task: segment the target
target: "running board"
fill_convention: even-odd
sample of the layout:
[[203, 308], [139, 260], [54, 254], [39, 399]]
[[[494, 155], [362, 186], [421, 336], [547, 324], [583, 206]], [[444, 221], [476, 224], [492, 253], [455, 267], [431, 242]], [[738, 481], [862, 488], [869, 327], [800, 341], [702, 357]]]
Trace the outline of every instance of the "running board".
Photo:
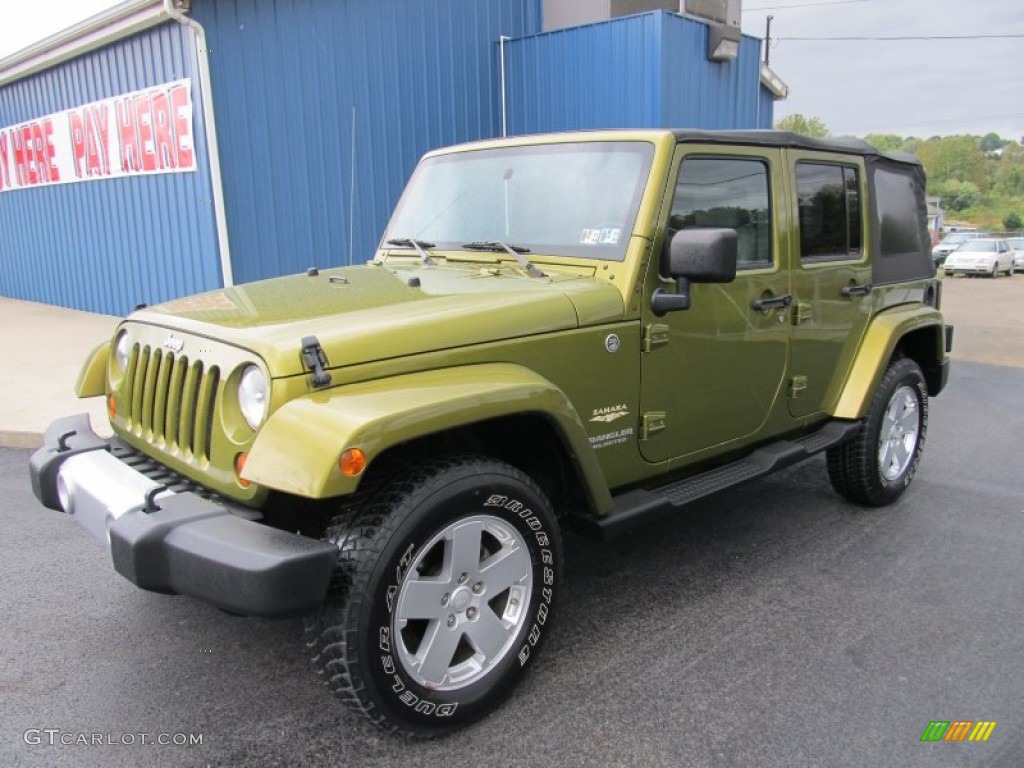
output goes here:
[[780, 441], [763, 446], [744, 458], [657, 488], [631, 490], [614, 497], [614, 508], [607, 516], [599, 517], [575, 515], [571, 517], [571, 526], [582, 535], [599, 539], [613, 538], [637, 526], [718, 492], [766, 475], [799, 462], [849, 439], [862, 426], [860, 421], [832, 420], [815, 432], [790, 440]]

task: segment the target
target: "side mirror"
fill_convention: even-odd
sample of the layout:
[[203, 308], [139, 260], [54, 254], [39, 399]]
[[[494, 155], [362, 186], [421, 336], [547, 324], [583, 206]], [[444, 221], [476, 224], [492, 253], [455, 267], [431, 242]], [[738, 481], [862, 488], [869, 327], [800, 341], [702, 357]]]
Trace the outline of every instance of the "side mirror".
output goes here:
[[659, 287], [652, 296], [652, 311], [659, 316], [671, 311], [690, 309], [690, 283], [727, 283], [735, 280], [737, 261], [737, 235], [733, 228], [706, 228], [701, 229], [687, 229], [676, 232], [666, 246], [662, 259], [662, 272], [677, 279], [677, 291], [674, 295]]

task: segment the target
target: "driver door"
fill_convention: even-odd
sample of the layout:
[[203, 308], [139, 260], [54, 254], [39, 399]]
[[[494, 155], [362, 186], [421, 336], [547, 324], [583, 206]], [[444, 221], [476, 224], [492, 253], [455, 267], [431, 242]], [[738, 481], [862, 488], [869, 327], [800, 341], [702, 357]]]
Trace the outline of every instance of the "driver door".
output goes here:
[[[644, 351], [641, 367], [641, 452], [646, 461], [658, 462], [726, 451], [735, 443], [760, 433], [780, 400], [788, 358], [790, 328], [785, 303], [791, 292], [783, 245], [788, 224], [784, 208], [775, 208], [772, 199], [785, 199], [783, 158], [779, 149], [748, 147], [732, 150], [713, 146], [681, 145], [677, 148], [669, 191], [648, 274], [644, 315]], [[655, 316], [650, 307], [649, 297], [658, 286], [674, 292], [674, 282], [660, 273], [660, 257], [668, 240], [678, 230], [693, 227], [725, 227], [737, 230], [737, 276], [730, 284], [693, 284], [691, 309]]]

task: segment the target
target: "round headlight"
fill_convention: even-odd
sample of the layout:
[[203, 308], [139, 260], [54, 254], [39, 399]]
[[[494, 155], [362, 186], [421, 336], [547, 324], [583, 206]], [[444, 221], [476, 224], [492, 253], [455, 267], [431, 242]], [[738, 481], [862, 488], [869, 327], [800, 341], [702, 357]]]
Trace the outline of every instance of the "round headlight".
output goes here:
[[262, 371], [254, 365], [250, 365], [243, 370], [238, 389], [238, 400], [240, 409], [246, 421], [252, 429], [256, 429], [262, 422], [267, 414], [269, 402], [269, 388], [267, 380]]
[[130, 357], [131, 347], [127, 332], [122, 332], [119, 336], [115, 346], [115, 359], [120, 371], [123, 372], [127, 369]]

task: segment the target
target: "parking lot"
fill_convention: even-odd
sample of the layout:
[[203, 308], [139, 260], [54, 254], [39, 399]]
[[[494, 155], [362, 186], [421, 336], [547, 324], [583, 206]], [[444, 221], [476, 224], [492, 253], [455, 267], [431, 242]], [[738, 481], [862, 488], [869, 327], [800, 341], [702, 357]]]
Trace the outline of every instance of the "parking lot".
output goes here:
[[[0, 625], [0, 766], [223, 766], [402, 765], [806, 766], [1020, 766], [1024, 757], [1024, 477], [1020, 456], [1024, 395], [1024, 277], [944, 280], [943, 309], [956, 328], [954, 364], [949, 390], [933, 401], [923, 463], [910, 491], [893, 507], [865, 512], [832, 493], [821, 457], [761, 481], [719, 495], [674, 518], [605, 544], [571, 537], [557, 621], [539, 663], [509, 702], [489, 718], [453, 736], [422, 744], [384, 736], [336, 703], [316, 679], [303, 655], [300, 621], [273, 622], [234, 618], [193, 601], [139, 591], [112, 571], [109, 560], [82, 528], [37, 504], [28, 485], [27, 450], [0, 450], [0, 493], [5, 498], [0, 555], [4, 620]], [[921, 743], [922, 732], [934, 720], [986, 720], [998, 723], [986, 743]]]

